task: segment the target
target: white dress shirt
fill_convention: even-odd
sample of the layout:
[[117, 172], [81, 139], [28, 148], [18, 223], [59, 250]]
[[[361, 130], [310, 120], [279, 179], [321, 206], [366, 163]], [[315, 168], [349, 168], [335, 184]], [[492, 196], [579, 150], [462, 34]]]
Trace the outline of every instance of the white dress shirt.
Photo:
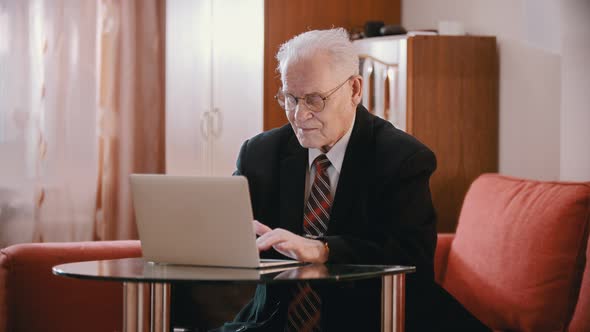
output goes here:
[[[331, 163], [327, 170], [328, 176], [330, 180], [330, 189], [332, 197], [334, 200], [338, 183], [342, 165], [347, 147], [355, 121], [356, 113], [355, 113], [350, 127], [343, 137], [325, 154], [328, 159]], [[321, 150], [314, 148], [310, 148], [308, 151], [308, 161], [309, 165], [306, 174], [305, 201], [306, 202], [312, 187], [314, 177], [316, 171], [313, 162], [319, 155], [324, 154]]]

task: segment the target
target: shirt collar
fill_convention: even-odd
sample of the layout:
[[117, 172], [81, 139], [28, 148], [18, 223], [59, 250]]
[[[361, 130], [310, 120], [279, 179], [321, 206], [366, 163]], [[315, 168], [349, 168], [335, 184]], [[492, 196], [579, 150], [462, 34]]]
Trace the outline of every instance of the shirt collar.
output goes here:
[[[353, 117], [352, 122], [350, 127], [343, 137], [326, 153], [326, 156], [333, 166], [334, 166], [338, 173], [340, 173], [346, 149], [355, 123], [356, 111]], [[308, 161], [310, 169], [314, 160], [324, 152], [316, 148], [310, 148], [308, 151]]]

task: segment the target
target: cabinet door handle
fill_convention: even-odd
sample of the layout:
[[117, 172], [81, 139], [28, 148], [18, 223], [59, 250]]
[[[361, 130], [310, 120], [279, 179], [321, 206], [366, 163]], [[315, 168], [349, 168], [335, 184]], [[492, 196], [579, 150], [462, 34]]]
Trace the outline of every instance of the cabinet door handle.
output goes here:
[[366, 107], [369, 112], [374, 113], [373, 101], [374, 95], [374, 81], [371, 80], [374, 79], [374, 70], [373, 61], [369, 58], [363, 58], [362, 68], [362, 72], [361, 74], [363, 78], [363, 89], [362, 104]]
[[202, 113], [200, 121], [200, 129], [202, 137], [206, 140], [208, 140], [209, 136], [209, 123], [210, 113], [211, 112], [207, 111], [203, 113]]
[[211, 135], [215, 138], [220, 138], [218, 137], [222, 134], [223, 128], [223, 115], [219, 108], [215, 107], [211, 113], [212, 118]]
[[389, 116], [388, 120], [398, 127], [399, 117], [399, 112], [398, 89], [398, 73], [397, 68], [393, 67], [388, 67], [387, 78], [389, 82], [389, 103], [390, 107]]

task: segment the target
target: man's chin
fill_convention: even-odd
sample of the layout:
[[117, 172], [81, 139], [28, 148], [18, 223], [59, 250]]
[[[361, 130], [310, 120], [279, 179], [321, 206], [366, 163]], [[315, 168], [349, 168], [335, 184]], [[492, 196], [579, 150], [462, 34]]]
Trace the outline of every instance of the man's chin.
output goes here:
[[324, 146], [320, 143], [316, 142], [316, 141], [304, 138], [297, 137], [299, 142], [302, 147], [310, 149], [312, 148], [321, 149], [321, 147]]
[[304, 148], [311, 149], [317, 149], [323, 152], [323, 153], [327, 153], [330, 150], [331, 146], [329, 145], [324, 145], [316, 143], [310, 143], [306, 141], [302, 140], [299, 140], [300, 145]]

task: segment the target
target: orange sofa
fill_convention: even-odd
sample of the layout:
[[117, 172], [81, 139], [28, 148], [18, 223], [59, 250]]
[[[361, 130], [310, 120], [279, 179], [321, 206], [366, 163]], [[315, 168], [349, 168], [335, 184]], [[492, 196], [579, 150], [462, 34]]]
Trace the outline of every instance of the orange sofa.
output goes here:
[[588, 243], [590, 223], [590, 183], [545, 182], [517, 179], [494, 174], [486, 174], [478, 178], [471, 186], [465, 198], [455, 234], [439, 234], [435, 260], [435, 270], [437, 281], [479, 319], [494, 330], [509, 331], [557, 331], [590, 332], [590, 247]]
[[122, 283], [81, 280], [53, 275], [51, 270], [53, 266], [69, 262], [132, 257], [141, 257], [140, 241], [103, 241], [97, 242], [49, 243], [18, 244], [0, 250], [0, 332], [9, 331], [120, 331], [122, 327], [123, 290]]

